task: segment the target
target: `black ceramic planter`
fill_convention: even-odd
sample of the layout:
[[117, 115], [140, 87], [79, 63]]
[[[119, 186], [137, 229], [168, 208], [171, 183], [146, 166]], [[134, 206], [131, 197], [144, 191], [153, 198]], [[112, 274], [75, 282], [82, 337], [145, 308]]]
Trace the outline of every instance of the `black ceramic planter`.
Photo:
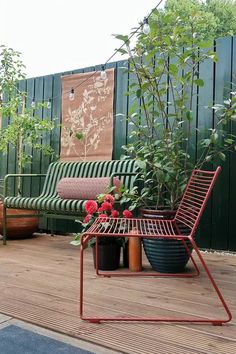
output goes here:
[[[186, 250], [184, 245], [181, 241], [168, 239], [153, 239], [143, 238], [143, 245], [146, 256], [153, 269], [154, 270], [163, 273], [177, 273], [184, 272], [189, 259], [189, 255]], [[172, 219], [175, 215], [175, 211], [161, 210], [142, 210], [141, 213], [142, 217], [164, 219]], [[188, 247], [190, 245], [187, 241]]]
[[163, 273], [178, 273], [184, 271], [189, 259], [189, 256], [185, 249], [184, 245], [180, 241], [176, 240], [162, 239], [147, 239], [143, 238], [143, 245], [146, 256], [152, 267], [156, 271]]
[[[120, 264], [120, 249], [121, 249], [120, 245], [116, 244], [117, 243], [113, 243], [111, 244], [99, 244], [98, 247], [98, 269], [101, 270], [115, 270], [119, 268]], [[93, 248], [94, 266], [96, 269], [96, 247], [94, 246]]]

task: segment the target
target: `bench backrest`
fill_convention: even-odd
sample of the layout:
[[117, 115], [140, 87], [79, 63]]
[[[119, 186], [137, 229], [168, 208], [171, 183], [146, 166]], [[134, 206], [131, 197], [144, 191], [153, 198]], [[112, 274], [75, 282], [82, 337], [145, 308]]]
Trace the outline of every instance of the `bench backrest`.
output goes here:
[[[108, 161], [98, 161], [76, 162], [55, 162], [50, 164], [48, 168], [47, 174], [44, 182], [43, 189], [41, 195], [52, 196], [57, 196], [56, 188], [57, 184], [62, 178], [69, 177], [73, 178], [74, 177], [88, 178], [93, 177], [110, 177], [114, 173], [134, 173], [137, 169], [134, 160], [112, 160]], [[119, 176], [119, 178], [124, 185], [129, 188], [133, 185], [136, 176], [123, 176]]]

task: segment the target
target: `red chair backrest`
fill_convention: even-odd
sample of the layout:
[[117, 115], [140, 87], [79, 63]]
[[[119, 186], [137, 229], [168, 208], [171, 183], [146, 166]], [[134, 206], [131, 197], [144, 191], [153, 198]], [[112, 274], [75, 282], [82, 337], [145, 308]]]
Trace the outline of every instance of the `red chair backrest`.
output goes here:
[[183, 196], [179, 206], [177, 210], [175, 218], [175, 222], [185, 226], [189, 229], [190, 235], [194, 235], [198, 226], [201, 216], [204, 210], [218, 175], [222, 168], [219, 165], [215, 171], [195, 170], [194, 169], [192, 173], [187, 185]]

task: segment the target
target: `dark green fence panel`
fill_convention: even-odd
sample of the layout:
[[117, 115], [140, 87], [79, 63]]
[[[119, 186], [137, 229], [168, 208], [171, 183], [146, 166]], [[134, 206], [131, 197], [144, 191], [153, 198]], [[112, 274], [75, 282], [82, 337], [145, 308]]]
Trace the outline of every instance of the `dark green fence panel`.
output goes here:
[[[43, 119], [50, 121], [54, 120], [53, 119], [52, 113], [53, 107], [52, 97], [53, 83], [53, 75], [49, 75], [51, 76], [46, 76], [44, 79], [44, 83], [43, 100], [46, 105], [47, 103], [47, 107], [43, 109]], [[47, 156], [42, 155], [41, 158], [40, 169], [40, 173], [45, 173], [44, 166], [48, 166], [51, 160], [51, 158]], [[51, 139], [52, 135], [51, 133], [46, 135], [44, 140], [46, 145], [51, 145]], [[42, 187], [42, 179], [40, 182], [40, 190]], [[54, 122], [58, 125], [59, 122]]]
[[[229, 154], [226, 153], [227, 160], [222, 164], [222, 170], [217, 184], [213, 192], [212, 205], [213, 206], [212, 213], [212, 238], [211, 247], [214, 249], [227, 249], [228, 243], [228, 230], [229, 232], [228, 224], [229, 206], [228, 202], [229, 200], [229, 175], [230, 169], [229, 158]], [[215, 102], [222, 103], [230, 90], [231, 72], [231, 37], [227, 37], [216, 40], [216, 51], [220, 60], [216, 63], [215, 76]], [[220, 159], [218, 164], [221, 164]]]
[[[34, 97], [36, 105], [39, 102], [43, 102], [44, 96], [44, 79], [43, 77], [39, 77], [35, 79], [35, 88]], [[34, 159], [33, 157], [31, 169], [32, 173], [38, 173], [38, 171], [41, 171], [42, 157], [40, 151], [36, 150], [33, 153]], [[40, 178], [36, 178], [35, 177], [31, 187], [31, 195], [39, 195], [40, 191]], [[35, 110], [35, 116], [39, 117], [39, 118], [43, 119], [43, 108], [39, 108]]]
[[[230, 163], [229, 184], [229, 200], [228, 217], [229, 215], [228, 223], [229, 229], [228, 240], [228, 244], [227, 249], [236, 251], [236, 236], [235, 238], [236, 232], [236, 152], [230, 154], [229, 163]], [[236, 36], [232, 38], [232, 65], [231, 80], [233, 84], [232, 89], [234, 91], [236, 91]], [[236, 135], [236, 126], [231, 125], [231, 130], [232, 134]]]
[[[199, 87], [197, 107], [195, 127], [196, 129], [201, 131], [200, 134], [197, 130], [195, 144], [195, 153], [198, 159], [202, 152], [199, 144], [199, 140], [205, 137], [209, 128], [212, 128], [213, 124], [213, 115], [212, 110], [206, 108], [212, 106], [214, 99], [213, 95], [214, 93], [214, 65], [211, 60], [207, 60], [199, 65], [199, 77], [203, 79], [205, 83], [203, 87]], [[204, 213], [197, 237], [198, 242], [202, 247], [207, 248], [211, 248], [211, 238], [212, 208], [212, 204], [210, 200]]]
[[[236, 153], [230, 153], [226, 162], [219, 161], [223, 168], [213, 195], [203, 218], [197, 238], [201, 247], [236, 251], [236, 240], [235, 236], [236, 224]], [[200, 88], [195, 97], [193, 104], [193, 112], [196, 119], [190, 124], [193, 132], [191, 143], [193, 147], [191, 154], [195, 155], [200, 153], [198, 146], [199, 136], [196, 129], [206, 129], [214, 127], [214, 116], [211, 111], [204, 108], [215, 102], [223, 102], [226, 92], [232, 82], [236, 85], [236, 37], [227, 37], [216, 40], [216, 50], [220, 60], [215, 66], [210, 62], [205, 62], [199, 66], [199, 75], [205, 82], [205, 86]], [[56, 119], [57, 126], [49, 136], [45, 137], [45, 143], [50, 143], [58, 155], [60, 151], [60, 135], [61, 109], [61, 76], [76, 73], [101, 71], [101, 65], [74, 70], [38, 78], [28, 79], [20, 83], [19, 89], [27, 91], [28, 97], [26, 104], [30, 107], [33, 97], [36, 102], [42, 101], [46, 102], [51, 101], [51, 108], [42, 109], [37, 112], [42, 119]], [[129, 135], [133, 128], [127, 125], [126, 119], [118, 114], [127, 114], [134, 98], [126, 95], [129, 83], [136, 79], [123, 72], [129, 63], [125, 60], [109, 64], [105, 67], [115, 69], [114, 112], [113, 159], [119, 159], [124, 152], [121, 147], [127, 143]], [[43, 219], [40, 224], [40, 228], [44, 230], [51, 228], [61, 233], [77, 231], [78, 223], [55, 220], [48, 223]], [[42, 173], [46, 172], [50, 159], [34, 152], [33, 164], [25, 168], [25, 172]], [[1, 179], [6, 173], [15, 173], [15, 150], [10, 148], [8, 155], [1, 157], [0, 177]], [[24, 193], [31, 194], [38, 194], [42, 187], [42, 180], [38, 179], [37, 183], [28, 180], [23, 186]], [[232, 125], [229, 129], [236, 135], [236, 127]], [[8, 119], [3, 119], [3, 126], [8, 124]], [[236, 90], [234, 85], [231, 90]], [[10, 187], [14, 189], [14, 183]]]
[[115, 107], [114, 114], [115, 112], [114, 121], [115, 128], [114, 131], [114, 159], [119, 159], [124, 152], [121, 147], [126, 144], [127, 140], [127, 123], [126, 119], [128, 98], [125, 94], [127, 92], [128, 84], [128, 73], [125, 73], [128, 67], [128, 61], [119, 61], [116, 66], [116, 79], [115, 102]]

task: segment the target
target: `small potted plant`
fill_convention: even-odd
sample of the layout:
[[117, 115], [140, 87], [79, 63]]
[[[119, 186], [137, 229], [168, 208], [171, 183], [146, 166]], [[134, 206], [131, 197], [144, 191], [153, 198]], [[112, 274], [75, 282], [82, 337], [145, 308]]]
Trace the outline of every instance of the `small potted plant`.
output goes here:
[[[117, 209], [115, 207], [115, 197], [111, 194], [101, 194], [97, 196], [97, 200], [89, 200], [85, 202], [84, 209], [87, 214], [83, 220], [84, 221], [78, 221], [82, 226], [82, 231], [75, 235], [75, 239], [70, 243], [76, 246], [80, 244], [81, 235], [86, 232], [93, 223], [96, 218], [100, 218], [102, 226], [105, 229], [111, 226], [107, 223], [107, 218], [110, 217], [118, 218], [122, 214], [123, 217], [128, 218], [134, 217], [133, 216], [132, 212], [125, 208], [122, 213]], [[125, 247], [125, 244], [127, 240], [123, 237], [117, 237], [101, 236], [98, 240], [98, 252], [99, 258], [98, 269], [103, 270], [114, 270], [119, 268], [120, 262], [120, 253], [121, 247]], [[88, 246], [93, 248], [94, 267], [96, 263], [95, 253], [95, 238], [93, 238], [89, 241]]]

